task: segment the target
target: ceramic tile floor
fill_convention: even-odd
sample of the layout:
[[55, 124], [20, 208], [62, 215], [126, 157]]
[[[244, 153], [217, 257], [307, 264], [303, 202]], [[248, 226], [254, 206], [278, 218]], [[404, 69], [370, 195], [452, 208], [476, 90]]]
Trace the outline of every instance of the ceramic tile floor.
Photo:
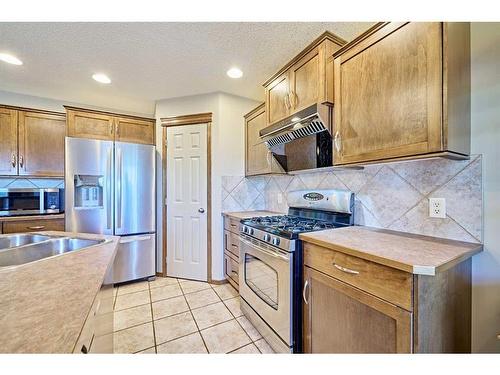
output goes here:
[[239, 307], [238, 292], [229, 284], [217, 285], [201, 282], [181, 279], [157, 277], [153, 282], [143, 281], [116, 287], [114, 291], [115, 295], [114, 308], [114, 353], [168, 353], [172, 354], [183, 353], [273, 353], [272, 349], [242, 313]]

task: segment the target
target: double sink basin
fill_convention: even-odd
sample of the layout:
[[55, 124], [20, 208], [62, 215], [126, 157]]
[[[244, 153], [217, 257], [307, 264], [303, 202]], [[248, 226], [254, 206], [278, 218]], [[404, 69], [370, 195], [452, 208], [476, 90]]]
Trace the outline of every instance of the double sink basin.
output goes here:
[[0, 267], [7, 267], [16, 266], [29, 263], [43, 259], [49, 258], [76, 251], [105, 242], [105, 240], [96, 240], [37, 234], [13, 234], [11, 235], [0, 235]]

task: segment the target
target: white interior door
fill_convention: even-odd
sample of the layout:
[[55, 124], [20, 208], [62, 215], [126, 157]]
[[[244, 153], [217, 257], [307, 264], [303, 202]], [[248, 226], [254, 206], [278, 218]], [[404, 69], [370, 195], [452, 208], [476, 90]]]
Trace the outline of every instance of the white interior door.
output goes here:
[[191, 125], [168, 127], [167, 132], [166, 189], [167, 221], [167, 276], [207, 281], [207, 124]]

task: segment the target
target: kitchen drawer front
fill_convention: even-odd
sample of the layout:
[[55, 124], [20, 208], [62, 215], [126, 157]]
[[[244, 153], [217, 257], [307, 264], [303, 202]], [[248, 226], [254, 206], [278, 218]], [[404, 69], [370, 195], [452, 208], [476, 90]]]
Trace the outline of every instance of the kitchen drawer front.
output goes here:
[[224, 229], [228, 231], [232, 232], [236, 234], [239, 234], [240, 226], [240, 221], [239, 219], [227, 216], [225, 216], [224, 219]]
[[310, 267], [385, 300], [412, 312], [412, 298], [413, 278], [412, 274], [398, 270], [356, 257], [308, 243], [304, 243], [304, 264]]
[[62, 219], [56, 219], [32, 220], [26, 220], [7, 222], [3, 223], [3, 234], [14, 233], [28, 232], [41, 231], [64, 231], [65, 225], [65, 220], [61, 218]]
[[239, 235], [235, 234], [226, 230], [224, 232], [224, 249], [225, 251], [230, 253], [237, 259], [239, 259], [240, 239]]
[[239, 277], [238, 272], [239, 268], [239, 264], [237, 260], [233, 258], [231, 254], [225, 251], [224, 256], [224, 271], [226, 279], [237, 289], [238, 289]]

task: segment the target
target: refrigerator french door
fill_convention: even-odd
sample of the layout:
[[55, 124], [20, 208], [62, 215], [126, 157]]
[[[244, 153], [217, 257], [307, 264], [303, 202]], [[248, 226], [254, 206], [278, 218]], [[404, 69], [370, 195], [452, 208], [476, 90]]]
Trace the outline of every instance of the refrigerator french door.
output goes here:
[[66, 230], [79, 232], [117, 235], [121, 238], [114, 265], [114, 284], [148, 277], [155, 275], [155, 247], [156, 243], [155, 228], [155, 146], [128, 143], [66, 137], [65, 197], [66, 205]]

